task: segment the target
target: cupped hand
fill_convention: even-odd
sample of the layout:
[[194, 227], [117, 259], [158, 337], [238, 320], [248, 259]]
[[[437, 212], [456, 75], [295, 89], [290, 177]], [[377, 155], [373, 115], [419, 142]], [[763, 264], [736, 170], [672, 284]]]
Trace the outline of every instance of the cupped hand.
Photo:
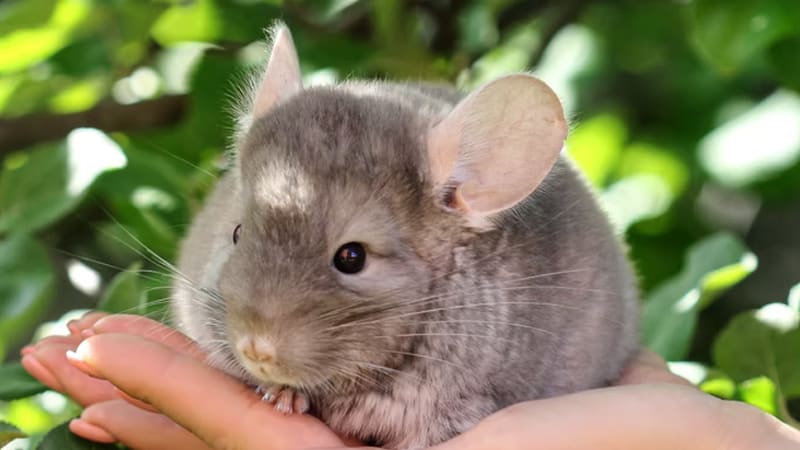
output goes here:
[[[23, 365], [47, 386], [66, 393], [88, 408], [70, 427], [77, 435], [103, 442], [120, 441], [135, 449], [282, 449], [343, 448], [349, 446], [322, 423], [310, 416], [284, 416], [277, 412], [249, 388], [202, 363], [203, 352], [186, 337], [158, 323], [136, 316], [107, 316], [91, 314], [70, 325], [71, 336], [48, 338], [24, 350]], [[743, 403], [723, 401], [702, 393], [680, 377], [670, 374], [660, 357], [645, 350], [628, 366], [616, 386], [514, 405], [490, 416], [467, 432], [434, 448], [438, 450], [517, 449], [642, 449], [800, 449], [800, 432]], [[69, 361], [64, 354], [68, 349], [76, 352]]]
[[285, 416], [279, 413], [250, 388], [203, 363], [204, 353], [187, 337], [154, 321], [138, 316], [91, 313], [69, 324], [70, 335], [49, 337], [23, 350], [22, 365], [35, 377], [52, 389], [65, 393], [85, 407], [81, 417], [71, 422], [70, 429], [81, 437], [100, 442], [121, 442], [136, 450], [179, 449], [283, 449], [344, 448], [348, 445], [321, 422], [308, 415]]

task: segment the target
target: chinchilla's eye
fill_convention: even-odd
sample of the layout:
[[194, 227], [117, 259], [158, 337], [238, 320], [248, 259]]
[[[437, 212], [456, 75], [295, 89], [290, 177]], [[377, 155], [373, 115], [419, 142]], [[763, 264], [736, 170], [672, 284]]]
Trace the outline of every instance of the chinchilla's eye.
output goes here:
[[336, 252], [333, 259], [333, 264], [337, 270], [345, 274], [354, 274], [360, 272], [364, 267], [366, 260], [366, 250], [362, 244], [355, 242], [351, 242], [341, 246]]
[[241, 233], [241, 228], [242, 228], [241, 224], [237, 224], [233, 231], [232, 239], [234, 244], [237, 244]]

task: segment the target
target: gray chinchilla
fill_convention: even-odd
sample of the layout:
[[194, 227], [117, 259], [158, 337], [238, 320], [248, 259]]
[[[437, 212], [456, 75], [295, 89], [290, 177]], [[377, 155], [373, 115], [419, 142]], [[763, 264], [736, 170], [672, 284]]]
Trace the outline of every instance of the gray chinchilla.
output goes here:
[[465, 431], [492, 412], [518, 402], [603, 386], [616, 378], [637, 347], [637, 295], [635, 280], [621, 244], [586, 184], [561, 153], [568, 128], [558, 98], [542, 81], [524, 74], [506, 76], [485, 85], [464, 98], [446, 87], [351, 80], [337, 86], [303, 89], [292, 37], [283, 25], [273, 28], [273, 46], [267, 68], [253, 90], [252, 105], [237, 140], [236, 163], [221, 179], [183, 241], [178, 267], [187, 280], [175, 284], [173, 310], [178, 327], [208, 350], [211, 364], [259, 388], [282, 412], [311, 412], [342, 434], [395, 449], [432, 445]]

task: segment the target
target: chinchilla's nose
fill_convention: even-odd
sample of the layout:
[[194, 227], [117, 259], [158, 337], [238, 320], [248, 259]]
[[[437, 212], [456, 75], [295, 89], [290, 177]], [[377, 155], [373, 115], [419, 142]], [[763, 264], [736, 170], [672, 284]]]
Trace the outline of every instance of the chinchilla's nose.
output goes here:
[[239, 339], [235, 346], [240, 355], [254, 363], [273, 363], [276, 358], [276, 351], [275, 346], [271, 343], [269, 339], [262, 336], [247, 336]]

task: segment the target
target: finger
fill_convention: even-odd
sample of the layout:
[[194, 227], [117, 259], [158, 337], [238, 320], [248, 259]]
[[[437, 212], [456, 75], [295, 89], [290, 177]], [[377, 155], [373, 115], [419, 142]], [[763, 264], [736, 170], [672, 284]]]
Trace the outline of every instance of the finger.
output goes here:
[[235, 380], [189, 356], [175, 351], [161, 344], [130, 334], [99, 334], [84, 341], [75, 352], [93, 373], [107, 379], [134, 397], [153, 405], [176, 422], [194, 433], [213, 448], [318, 448], [342, 446], [342, 441], [321, 422], [310, 416], [284, 416], [262, 402], [253, 391]]
[[118, 398], [116, 389], [106, 381], [93, 378], [72, 366], [66, 359], [66, 352], [77, 347], [73, 345], [64, 343], [52, 343], [48, 345], [37, 346], [35, 352], [27, 355], [22, 358], [23, 367], [33, 376], [50, 388], [68, 395], [83, 406]]
[[85, 439], [100, 443], [111, 444], [116, 443], [117, 439], [112, 435], [108, 433], [105, 429], [80, 419], [74, 419], [69, 422], [69, 428], [71, 432]]
[[[754, 449], [767, 450], [800, 449], [800, 430], [792, 427], [748, 404], [736, 401], [719, 401], [724, 405], [717, 411], [722, 435], [718, 448], [728, 450], [745, 450]], [[723, 432], [729, 430], [728, 434]]]
[[614, 384], [619, 385], [650, 383], [662, 383], [677, 384], [687, 386], [692, 386], [694, 385], [684, 378], [670, 372], [668, 365], [658, 354], [647, 349], [643, 349], [637, 355], [627, 366], [620, 377]]
[[518, 404], [494, 414], [463, 434], [443, 444], [432, 448], [436, 450], [519, 449], [535, 443], [537, 448], [558, 449], [582, 448], [624, 450], [646, 448], [650, 450], [694, 449], [713, 450], [743, 450], [747, 448], [772, 449], [795, 448], [800, 442], [800, 433], [782, 424], [756, 409], [737, 402], [724, 402], [692, 388], [671, 384], [642, 384], [592, 390], [564, 396]]
[[56, 345], [62, 344], [71, 345], [77, 346], [81, 341], [80, 337], [73, 336], [69, 336], [53, 335], [43, 338], [31, 346], [36, 347], [43, 347], [55, 344]]
[[58, 335], [52, 335], [44, 338], [35, 343], [30, 344], [22, 348], [20, 351], [21, 357], [35, 353], [37, 349], [43, 348], [55, 344], [63, 344], [75, 347], [81, 342], [81, 338], [73, 335], [64, 336]]
[[39, 349], [56, 344], [63, 344], [75, 347], [80, 344], [80, 339], [73, 336], [61, 336], [55, 335], [46, 337], [35, 343], [23, 347], [20, 351], [22, 357], [33, 354]]
[[89, 311], [82, 316], [81, 318], [69, 321], [67, 325], [71, 335], [80, 336], [82, 331], [91, 327], [99, 320], [108, 315], [108, 313], [96, 311]]
[[198, 438], [162, 414], [141, 410], [121, 400], [117, 400], [96, 404], [83, 411], [80, 418], [70, 422], [70, 429], [75, 433], [87, 439], [102, 443], [120, 442], [129, 447], [139, 450], [183, 449], [190, 450], [209, 450], [208, 446]]
[[93, 325], [94, 334], [109, 333], [124, 333], [137, 335], [162, 344], [179, 352], [201, 359], [205, 359], [205, 353], [192, 340], [181, 333], [156, 321], [142, 316], [117, 314], [106, 316]]
[[56, 391], [64, 392], [64, 388], [55, 375], [33, 355], [29, 354], [22, 357], [21, 364], [26, 371], [40, 382], [49, 388]]

